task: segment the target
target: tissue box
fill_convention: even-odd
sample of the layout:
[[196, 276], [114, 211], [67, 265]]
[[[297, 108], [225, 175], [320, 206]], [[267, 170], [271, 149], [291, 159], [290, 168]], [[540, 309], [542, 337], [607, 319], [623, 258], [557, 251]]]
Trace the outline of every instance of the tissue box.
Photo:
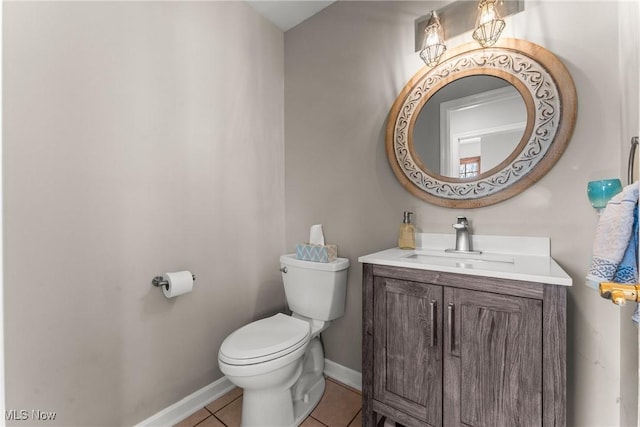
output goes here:
[[299, 244], [296, 247], [296, 258], [303, 260], [318, 262], [333, 262], [337, 257], [337, 245], [321, 245]]

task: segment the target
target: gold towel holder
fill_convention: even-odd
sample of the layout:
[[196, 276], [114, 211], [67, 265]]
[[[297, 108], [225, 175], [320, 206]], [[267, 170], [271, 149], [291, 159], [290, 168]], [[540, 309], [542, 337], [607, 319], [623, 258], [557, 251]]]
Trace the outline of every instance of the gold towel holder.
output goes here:
[[615, 304], [619, 306], [623, 306], [627, 300], [638, 302], [638, 298], [640, 294], [640, 284], [626, 284], [611, 282], [601, 282], [599, 285], [600, 294], [602, 298], [609, 299]]

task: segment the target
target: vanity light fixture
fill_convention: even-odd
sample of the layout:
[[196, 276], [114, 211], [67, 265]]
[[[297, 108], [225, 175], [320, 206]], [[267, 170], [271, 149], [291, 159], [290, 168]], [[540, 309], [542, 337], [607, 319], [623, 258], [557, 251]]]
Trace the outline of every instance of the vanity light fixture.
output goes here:
[[495, 0], [480, 0], [478, 7], [479, 8], [475, 30], [474, 29], [472, 36], [481, 46], [486, 47], [492, 46], [499, 38], [501, 33], [505, 27], [505, 22], [500, 16], [495, 5]]
[[446, 46], [444, 43], [443, 29], [437, 14], [436, 11], [432, 11], [431, 16], [425, 29], [425, 35], [422, 49], [420, 52], [420, 56], [427, 66], [432, 67], [436, 65], [446, 50]]

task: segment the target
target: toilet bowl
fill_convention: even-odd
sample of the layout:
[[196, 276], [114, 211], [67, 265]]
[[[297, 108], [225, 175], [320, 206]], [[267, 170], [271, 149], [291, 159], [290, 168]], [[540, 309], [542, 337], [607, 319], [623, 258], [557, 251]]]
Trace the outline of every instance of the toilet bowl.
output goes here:
[[239, 329], [226, 338], [220, 349], [218, 358], [220, 369], [232, 383], [244, 389], [243, 402], [242, 424], [249, 426], [265, 425], [265, 412], [269, 412], [269, 425], [290, 426], [294, 425], [294, 408], [290, 389], [302, 373], [303, 357], [307, 350], [310, 340], [310, 325], [306, 321], [280, 314], [274, 316], [251, 323]]
[[[347, 259], [339, 258], [332, 263], [320, 263], [296, 260], [294, 255], [285, 255], [280, 258], [286, 295], [290, 307], [295, 307], [303, 313], [294, 311], [291, 316], [280, 313], [248, 324], [233, 332], [225, 339], [219, 350], [218, 361], [220, 369], [232, 383], [243, 389], [243, 401], [241, 425], [247, 427], [280, 427], [297, 426], [309, 415], [321, 398], [325, 387], [324, 372], [324, 353], [319, 337], [321, 332], [329, 326], [330, 320], [343, 316], [346, 288], [346, 271], [350, 263]], [[293, 285], [296, 291], [291, 291]]]

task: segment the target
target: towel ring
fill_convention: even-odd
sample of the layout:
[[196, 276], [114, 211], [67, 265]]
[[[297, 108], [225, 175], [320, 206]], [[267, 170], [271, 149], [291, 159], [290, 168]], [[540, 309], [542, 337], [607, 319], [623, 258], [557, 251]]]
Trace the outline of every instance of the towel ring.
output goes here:
[[628, 185], [632, 184], [635, 164], [635, 160], [637, 148], [639, 143], [639, 138], [636, 136], [631, 138], [631, 145], [628, 162], [628, 166], [627, 183]]

